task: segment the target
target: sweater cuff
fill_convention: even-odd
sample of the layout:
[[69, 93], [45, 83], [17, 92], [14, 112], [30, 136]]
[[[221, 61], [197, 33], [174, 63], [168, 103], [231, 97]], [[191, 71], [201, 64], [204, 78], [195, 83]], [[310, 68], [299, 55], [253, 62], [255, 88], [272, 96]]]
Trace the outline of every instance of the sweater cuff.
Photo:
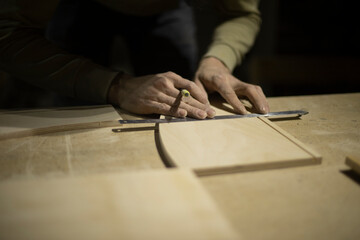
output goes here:
[[75, 97], [81, 99], [103, 104], [107, 103], [107, 97], [108, 91], [112, 82], [115, 78], [119, 72], [112, 71], [108, 69], [99, 66], [99, 67], [89, 69], [87, 68], [85, 73], [80, 73], [81, 77], [79, 79], [76, 83], [75, 88]]
[[224, 63], [228, 68], [231, 72], [232, 72], [237, 64], [237, 57], [233, 49], [227, 45], [223, 44], [218, 44], [210, 47], [210, 48], [204, 56], [205, 57], [214, 57], [218, 59]]

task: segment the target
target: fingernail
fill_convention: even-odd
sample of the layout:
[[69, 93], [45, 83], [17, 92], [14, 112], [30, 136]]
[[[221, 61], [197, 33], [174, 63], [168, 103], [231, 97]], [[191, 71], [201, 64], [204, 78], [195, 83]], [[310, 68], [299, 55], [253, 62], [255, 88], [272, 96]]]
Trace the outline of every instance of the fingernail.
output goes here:
[[200, 110], [200, 111], [197, 112], [198, 116], [202, 119], [206, 118], [207, 115], [206, 112]]
[[241, 114], [247, 114], [247, 110], [244, 108], [240, 108], [239, 111]]
[[210, 118], [213, 118], [216, 114], [215, 110], [211, 109], [210, 108], [207, 112], [207, 116]]
[[187, 115], [187, 111], [182, 109], [178, 111], [180, 112], [178, 112], [180, 116], [181, 117], [186, 117]]

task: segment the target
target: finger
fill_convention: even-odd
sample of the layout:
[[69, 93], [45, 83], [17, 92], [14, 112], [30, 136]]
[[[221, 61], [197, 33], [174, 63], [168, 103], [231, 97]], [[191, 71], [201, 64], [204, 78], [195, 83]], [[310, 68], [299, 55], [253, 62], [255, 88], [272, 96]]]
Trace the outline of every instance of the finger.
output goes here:
[[260, 96], [265, 99], [265, 113], [271, 112], [270, 111], [270, 109], [269, 104], [265, 95], [261, 87], [260, 87], [257, 89]]
[[[196, 99], [190, 96], [188, 97], [182, 97], [182, 101], [195, 108], [196, 109], [190, 108], [186, 108], [186, 110], [191, 112], [192, 117], [194, 117], [202, 119], [203, 117], [203, 113], [196, 110], [197, 108], [206, 112], [206, 116], [205, 117], [213, 118], [216, 114], [215, 110], [211, 108], [210, 104], [204, 104], [200, 102]], [[169, 88], [164, 91], [164, 93], [173, 98], [167, 98], [164, 96], [160, 94], [158, 98], [158, 101], [163, 102], [165, 102], [170, 105], [173, 105], [177, 97], [181, 94], [179, 90], [175, 88]]]
[[[202, 82], [201, 82], [197, 77], [194, 81], [197, 86], [206, 94], [207, 99], [208, 99], [208, 95], [206, 90]], [[207, 104], [208, 110], [206, 111], [209, 118], [214, 118], [216, 114], [216, 111], [212, 108], [211, 108], [210, 104], [211, 103]]]
[[158, 95], [157, 100], [160, 103], [164, 103], [167, 105], [171, 106], [170, 109], [170, 113], [172, 113], [172, 111], [176, 111], [178, 109], [182, 109], [186, 111], [188, 116], [195, 118], [202, 119], [206, 118], [208, 115], [206, 111], [207, 109], [203, 107], [205, 106], [194, 99], [188, 101], [192, 102], [192, 103], [181, 101], [181, 98], [179, 102], [178, 101], [178, 97], [176, 98], [167, 95], [162, 93]]
[[204, 86], [201, 81], [197, 78], [194, 80], [194, 82], [206, 95], [208, 99], [208, 95], [206, 90]]
[[237, 95], [233, 89], [228, 85], [226, 85], [219, 89], [218, 91], [225, 100], [233, 107], [235, 111], [241, 114], [247, 114], [246, 108], [244, 106], [240, 101]]
[[178, 88], [182, 88], [186, 89], [190, 92], [192, 96], [202, 103], [204, 104], [208, 104], [209, 103], [206, 92], [205, 92], [201, 89], [193, 82], [189, 80], [185, 79], [178, 75], [172, 72], [170, 72], [166, 74], [171, 80], [172, 78], [175, 87]]
[[254, 106], [257, 111], [261, 113], [266, 113], [266, 109], [267, 101], [265, 95], [259, 93], [259, 90], [257, 90], [261, 87], [257, 86], [248, 84], [243, 93], [251, 102]]
[[[195, 108], [196, 109], [200, 109], [206, 112], [206, 117], [211, 118], [213, 118], [216, 114], [215, 110], [212, 108], [211, 108], [210, 104], [203, 104], [190, 96], [190, 97], [183, 99], [184, 105], [186, 104], [190, 106]], [[186, 107], [182, 105], [180, 106], [188, 110], [188, 112], [194, 113], [193, 112], [195, 111], [190, 111], [192, 110], [186, 108]], [[202, 116], [198, 116], [201, 118], [202, 118]]]
[[186, 117], [187, 115], [187, 111], [183, 109], [179, 108], [175, 110], [171, 109], [171, 106], [165, 103], [162, 103], [154, 101], [150, 101], [148, 104], [149, 108], [151, 108], [152, 112], [158, 114], [166, 115], [168, 116], [181, 117], [179, 118]]

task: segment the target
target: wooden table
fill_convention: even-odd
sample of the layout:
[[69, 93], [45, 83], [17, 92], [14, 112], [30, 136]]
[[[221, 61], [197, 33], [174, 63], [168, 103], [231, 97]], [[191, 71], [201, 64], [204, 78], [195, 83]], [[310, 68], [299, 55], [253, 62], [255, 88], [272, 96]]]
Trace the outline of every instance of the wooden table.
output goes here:
[[[311, 113], [300, 120], [283, 120], [275, 123], [323, 156], [322, 164], [311, 166], [201, 177], [200, 180], [223, 213], [244, 239], [360, 239], [360, 178], [344, 164], [347, 155], [360, 157], [360, 93], [345, 94], [268, 98], [272, 111], [296, 109], [305, 109]], [[107, 173], [136, 171], [142, 169], [161, 169], [166, 167], [158, 153], [155, 139], [157, 133], [152, 125], [146, 124], [139, 127], [127, 126], [128, 130], [117, 133], [112, 131], [113, 127], [63, 132], [30, 137], [2, 140], [0, 146], [0, 181], [14, 181], [14, 179], [41, 179], [100, 173]], [[126, 113], [122, 117], [130, 117]]]

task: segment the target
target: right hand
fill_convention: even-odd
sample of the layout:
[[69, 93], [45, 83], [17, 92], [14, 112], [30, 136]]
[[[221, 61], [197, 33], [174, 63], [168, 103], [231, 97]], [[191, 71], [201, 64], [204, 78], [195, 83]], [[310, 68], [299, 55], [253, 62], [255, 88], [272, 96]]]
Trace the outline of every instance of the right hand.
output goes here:
[[202, 89], [212, 92], [216, 91], [232, 106], [237, 113], [243, 114], [247, 114], [247, 111], [245, 107], [238, 98], [241, 97], [247, 97], [253, 105], [255, 110], [260, 113], [264, 114], [269, 112], [269, 105], [267, 101], [266, 97], [262, 90], [260, 86], [255, 85], [246, 83], [241, 81], [232, 75], [230, 71], [221, 61], [216, 58], [212, 57], [208, 57], [203, 59], [200, 63], [199, 67], [196, 73], [194, 82]]
[[[215, 112], [210, 106], [206, 93], [193, 82], [185, 79], [178, 75], [172, 72], [168, 72], [157, 74], [138, 77], [124, 76], [116, 82], [111, 85], [108, 95], [108, 102], [117, 105], [122, 108], [131, 112], [139, 114], [158, 114], [169, 115], [177, 117], [184, 117], [188, 116], [194, 118], [203, 119], [207, 117], [211, 118], [215, 116]], [[191, 95], [190, 97], [183, 98], [177, 110], [173, 111], [172, 107], [180, 91], [179, 89], [187, 89]]]

